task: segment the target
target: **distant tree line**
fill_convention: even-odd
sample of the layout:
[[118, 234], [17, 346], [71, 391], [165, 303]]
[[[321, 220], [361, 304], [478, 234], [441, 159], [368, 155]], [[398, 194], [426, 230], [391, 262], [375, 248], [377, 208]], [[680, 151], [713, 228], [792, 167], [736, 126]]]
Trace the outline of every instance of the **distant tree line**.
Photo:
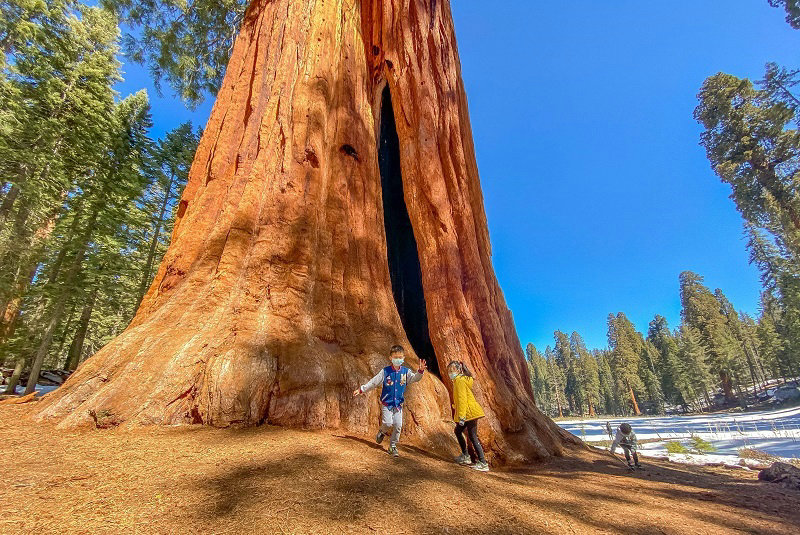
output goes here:
[[149, 100], [144, 90], [120, 99], [113, 86], [122, 79], [118, 60], [120, 31], [112, 11], [67, 0], [45, 0], [36, 2], [18, 1], [2, 4], [0, 22], [0, 232], [0, 364], [15, 367], [10, 392], [24, 371], [30, 370], [27, 391], [33, 390], [41, 366], [72, 369], [127, 326], [151, 281], [169, 239], [175, 208], [200, 136], [187, 122], [155, 142], [148, 134], [151, 123]]
[[[642, 409], [661, 414], [667, 404], [700, 411], [712, 405], [714, 392], [718, 389], [726, 402], [746, 404], [748, 389], [754, 390], [768, 378], [797, 378], [800, 373], [800, 131], [800, 70], [767, 63], [763, 79], [754, 82], [721, 72], [708, 78], [701, 87], [694, 116], [705, 129], [700, 138], [715, 173], [731, 187], [731, 197], [742, 216], [751, 260], [760, 270], [764, 287], [758, 319], [737, 311], [720, 290], [710, 291], [697, 273], [685, 272], [680, 275], [682, 323], [672, 331], [660, 315], [651, 320], [647, 334], [638, 332], [622, 312], [608, 317], [608, 349], [587, 350], [579, 334], [556, 332], [554, 348], [547, 347], [543, 355], [530, 343], [526, 348], [537, 405], [550, 415], [577, 414], [639, 414]], [[784, 7], [788, 24], [800, 30], [800, 0], [768, 0], [772, 7]]]
[[[608, 348], [588, 350], [579, 333], [574, 332], [569, 336], [560, 331], [555, 331], [553, 347], [548, 346], [542, 354], [532, 343], [527, 345], [526, 352], [533, 390], [539, 407], [551, 416], [574, 415], [664, 413], [668, 406], [684, 411], [703, 411], [719, 403], [747, 405], [748, 399], [770, 379], [797, 377], [800, 367], [800, 354], [789, 349], [778, 332], [768, 304], [762, 304], [764, 312], [758, 320], [735, 310], [721, 290], [710, 291], [704, 284], [701, 276], [688, 271], [680, 274], [680, 291], [682, 307], [682, 323], [675, 329], [670, 329], [664, 316], [656, 315], [650, 323], [647, 333], [639, 333], [624, 313], [610, 314], [608, 318]], [[722, 399], [714, 400], [716, 390]]]

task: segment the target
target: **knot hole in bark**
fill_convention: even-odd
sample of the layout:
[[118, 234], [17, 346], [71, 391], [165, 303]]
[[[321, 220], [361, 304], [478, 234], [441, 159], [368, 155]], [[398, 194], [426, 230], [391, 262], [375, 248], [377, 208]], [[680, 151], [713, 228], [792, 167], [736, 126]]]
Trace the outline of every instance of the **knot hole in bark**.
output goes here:
[[319, 165], [319, 160], [316, 154], [313, 149], [309, 148], [305, 150], [305, 156], [304, 160], [308, 162], [313, 168], [319, 168], [320, 164]]
[[352, 157], [355, 161], [360, 162], [359, 155], [355, 148], [348, 144], [345, 144], [340, 147], [340, 152], [348, 156]]

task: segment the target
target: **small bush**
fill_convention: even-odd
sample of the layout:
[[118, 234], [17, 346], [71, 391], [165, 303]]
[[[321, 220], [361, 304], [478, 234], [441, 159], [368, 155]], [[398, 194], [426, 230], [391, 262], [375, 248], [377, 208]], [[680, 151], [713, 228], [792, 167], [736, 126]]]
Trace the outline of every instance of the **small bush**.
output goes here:
[[684, 454], [690, 451], [678, 441], [670, 441], [665, 444], [668, 453], [677, 454]]
[[750, 447], [744, 447], [736, 451], [741, 459], [753, 459], [764, 463], [783, 462], [787, 462], [800, 469], [800, 459], [796, 458], [789, 458], [785, 459], [775, 455]]
[[694, 435], [690, 438], [691, 442], [691, 448], [694, 452], [702, 454], [717, 451], [717, 448], [707, 441], [698, 436]]
[[743, 459], [750, 459], [759, 461], [767, 463], [771, 463], [780, 460], [780, 458], [776, 456], [760, 450], [750, 447], [745, 447], [737, 450], [739, 457]]

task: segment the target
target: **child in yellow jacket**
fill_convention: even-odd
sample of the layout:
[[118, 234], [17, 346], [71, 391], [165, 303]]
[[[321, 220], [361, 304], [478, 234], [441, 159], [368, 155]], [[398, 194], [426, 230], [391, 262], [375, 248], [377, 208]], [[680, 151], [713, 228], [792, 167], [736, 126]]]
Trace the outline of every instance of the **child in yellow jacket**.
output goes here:
[[463, 434], [466, 429], [470, 441], [478, 457], [478, 461], [471, 466], [475, 469], [481, 471], [489, 471], [489, 467], [486, 461], [483, 449], [477, 435], [477, 420], [485, 416], [481, 407], [477, 402], [472, 391], [472, 387], [474, 380], [470, 372], [461, 361], [452, 361], [448, 366], [448, 374], [453, 383], [453, 387], [455, 432], [462, 454], [454, 460], [459, 464], [466, 465], [471, 465], [471, 460], [467, 450], [467, 445]]

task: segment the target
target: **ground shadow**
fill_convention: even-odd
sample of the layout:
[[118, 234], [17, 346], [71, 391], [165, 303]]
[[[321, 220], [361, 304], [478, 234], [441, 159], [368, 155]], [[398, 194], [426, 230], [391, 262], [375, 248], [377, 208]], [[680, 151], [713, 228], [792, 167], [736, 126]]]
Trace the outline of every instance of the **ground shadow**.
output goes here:
[[381, 445], [376, 443], [374, 440], [372, 441], [360, 437], [349, 435], [334, 435], [336, 438], [340, 438], [357, 442], [361, 444], [377, 450], [385, 451], [385, 447]]
[[[594, 454], [581, 457], [559, 458], [534, 466], [484, 474], [442, 460], [438, 456], [414, 446], [402, 445], [400, 458], [385, 456], [384, 448], [367, 439], [350, 435], [335, 435], [351, 444], [346, 447], [334, 440], [324, 452], [299, 440], [292, 454], [264, 462], [243, 463], [195, 482], [210, 502], [197, 512], [216, 521], [280, 514], [295, 531], [340, 523], [380, 532], [384, 526], [378, 512], [396, 511], [413, 519], [413, 532], [440, 533], [446, 528], [453, 533], [555, 533], [602, 530], [619, 532], [662, 533], [674, 518], [686, 518], [688, 511], [708, 529], [756, 531], [766, 522], [777, 522], [792, 532], [793, 521], [799, 520], [800, 493], [793, 505], [787, 504], [785, 491], [780, 505], [765, 504], [774, 493], [784, 492], [730, 475], [649, 462], [647, 472], [631, 472], [607, 456]], [[467, 515], [451, 515], [446, 512], [460, 510], [464, 503], [490, 513], [485, 523], [477, 523]], [[614, 516], [614, 511], [626, 511], [626, 515]], [[738, 512], [731, 516], [731, 506]]]

